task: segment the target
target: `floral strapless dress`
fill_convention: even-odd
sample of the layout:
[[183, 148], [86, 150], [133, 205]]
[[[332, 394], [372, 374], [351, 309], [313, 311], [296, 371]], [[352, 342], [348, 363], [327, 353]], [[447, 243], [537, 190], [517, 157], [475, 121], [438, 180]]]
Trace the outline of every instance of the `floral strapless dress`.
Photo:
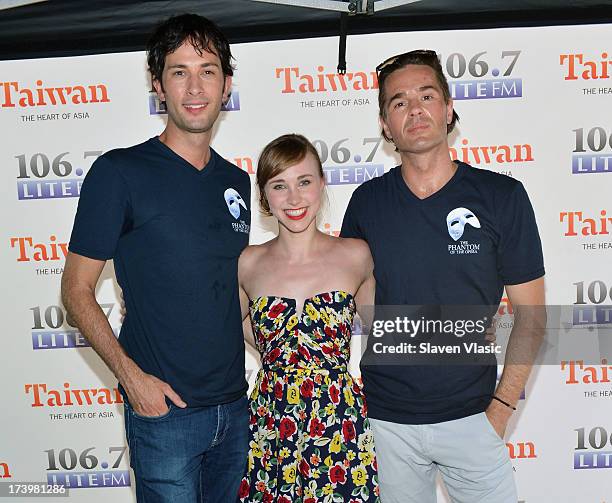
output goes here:
[[239, 502], [313, 503], [318, 502], [380, 502], [373, 437], [366, 414], [366, 405], [361, 388], [347, 370], [350, 348], [351, 328], [355, 311], [353, 296], [343, 291], [333, 291], [314, 296], [305, 300], [302, 313], [298, 313], [295, 299], [267, 296], [252, 299], [250, 309], [256, 344], [262, 358], [262, 366], [250, 399], [250, 438], [248, 464], [239, 492]]

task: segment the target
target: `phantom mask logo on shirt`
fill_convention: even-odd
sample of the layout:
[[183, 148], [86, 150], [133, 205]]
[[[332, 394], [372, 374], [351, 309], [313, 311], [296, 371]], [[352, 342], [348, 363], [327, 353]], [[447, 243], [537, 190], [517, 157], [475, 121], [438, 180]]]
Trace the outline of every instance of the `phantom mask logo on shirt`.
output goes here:
[[241, 205], [247, 211], [247, 206], [243, 199], [240, 195], [236, 190], [232, 188], [227, 188], [224, 193], [224, 197], [230, 213], [236, 220], [240, 217], [240, 209]]
[[470, 210], [460, 207], [451, 211], [447, 216], [447, 226], [449, 234], [455, 242], [463, 236], [465, 225], [468, 224], [476, 228], [481, 228], [481, 225], [477, 217]]

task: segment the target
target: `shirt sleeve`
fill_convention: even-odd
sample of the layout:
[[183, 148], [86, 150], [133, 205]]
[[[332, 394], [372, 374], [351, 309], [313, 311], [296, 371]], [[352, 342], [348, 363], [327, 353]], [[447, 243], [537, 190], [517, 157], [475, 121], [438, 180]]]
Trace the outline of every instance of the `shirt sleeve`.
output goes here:
[[361, 218], [363, 206], [363, 198], [362, 191], [359, 187], [353, 193], [346, 209], [343, 220], [341, 229], [340, 236], [344, 238], [351, 238], [366, 239], [364, 225], [365, 223], [363, 218]]
[[69, 250], [74, 253], [98, 260], [107, 260], [114, 257], [118, 241], [126, 224], [129, 208], [129, 194], [125, 179], [118, 172], [117, 168], [109, 158], [105, 156], [95, 161], [83, 182], [69, 246]]
[[518, 181], [509, 196], [501, 207], [501, 236], [498, 251], [498, 266], [501, 277], [505, 285], [512, 285], [524, 283], [538, 278], [544, 275], [545, 271], [544, 267], [542, 247], [534, 212], [528, 196], [522, 184]]

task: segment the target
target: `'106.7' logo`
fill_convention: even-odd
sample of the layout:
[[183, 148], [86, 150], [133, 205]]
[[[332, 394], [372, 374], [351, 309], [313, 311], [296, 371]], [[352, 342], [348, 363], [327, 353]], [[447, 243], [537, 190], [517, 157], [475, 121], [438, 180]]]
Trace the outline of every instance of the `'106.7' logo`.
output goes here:
[[575, 430], [578, 435], [577, 444], [574, 454], [574, 469], [589, 469], [612, 468], [612, 452], [605, 452], [603, 451], [609, 443], [612, 448], [612, 437], [604, 427], [598, 426], [585, 433], [585, 428], [579, 428]]
[[612, 172], [612, 135], [609, 135], [603, 127], [593, 127], [585, 134], [584, 128], [580, 128], [573, 130], [575, 134], [575, 146], [572, 157], [572, 174], [605, 173]]
[[56, 453], [55, 449], [46, 450], [48, 463], [47, 474], [47, 484], [75, 488], [106, 487], [122, 487], [130, 485], [130, 474], [127, 468], [120, 469], [127, 446], [108, 447], [108, 456], [111, 461], [100, 461], [94, 453], [95, 447], [89, 447], [78, 453], [72, 448], [63, 448]]
[[[77, 328], [70, 324], [70, 320], [63, 308], [57, 305], [52, 305], [43, 309], [39, 306], [32, 307], [33, 321], [31, 337], [33, 350], [50, 349], [62, 349], [84, 347], [91, 346]], [[101, 303], [100, 305], [108, 320], [114, 307], [113, 303]], [[113, 329], [116, 336], [119, 329]]]
[[322, 140], [316, 140], [312, 142], [319, 154], [324, 169], [327, 185], [359, 184], [384, 174], [384, 165], [372, 162], [382, 142], [382, 137], [362, 138], [361, 146], [368, 152], [354, 153], [345, 145], [349, 138], [340, 139], [331, 145]]
[[596, 280], [589, 283], [585, 293], [584, 281], [573, 283], [576, 287], [576, 302], [574, 302], [573, 315], [573, 325], [598, 324], [612, 324], [612, 305], [602, 305], [608, 297], [612, 302], [612, 287], [608, 290], [607, 284], [600, 280]]
[[[47, 199], [76, 197], [80, 196], [81, 186], [85, 173], [84, 169], [80, 167], [73, 169], [73, 165], [66, 158], [70, 153], [64, 152], [51, 157], [43, 153], [36, 153], [29, 157], [24, 154], [14, 156], [18, 161], [17, 193], [19, 200]], [[103, 151], [85, 151], [82, 158], [90, 162], [101, 155]]]
[[[444, 57], [440, 56], [441, 63], [445, 69], [449, 79], [449, 87], [451, 95], [454, 100], [510, 98], [522, 97], [522, 78], [511, 77], [522, 51], [517, 50], [502, 51], [500, 61], [494, 65], [487, 62], [487, 51], [479, 52], [469, 57], [457, 52]], [[468, 76], [468, 80], [463, 79]]]

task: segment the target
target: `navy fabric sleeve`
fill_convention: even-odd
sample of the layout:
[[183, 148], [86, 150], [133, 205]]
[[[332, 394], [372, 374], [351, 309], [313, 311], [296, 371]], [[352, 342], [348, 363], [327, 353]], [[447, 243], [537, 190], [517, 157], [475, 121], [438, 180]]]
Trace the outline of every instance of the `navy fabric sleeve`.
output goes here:
[[498, 251], [498, 262], [499, 272], [504, 284], [509, 285], [521, 284], [543, 276], [545, 271], [544, 269], [542, 248], [533, 208], [522, 184], [518, 181], [509, 196], [498, 210], [500, 211], [501, 235]]
[[125, 225], [129, 206], [129, 192], [125, 181], [108, 157], [104, 156], [98, 159], [92, 166], [83, 182], [82, 188], [69, 246], [69, 250], [74, 253], [98, 260], [107, 260], [113, 258], [120, 235]]
[[350, 200], [344, 215], [340, 236], [344, 238], [354, 238], [365, 239], [364, 223], [363, 219], [359, 216], [364, 214], [363, 199], [363, 190], [360, 186], [353, 193]]

